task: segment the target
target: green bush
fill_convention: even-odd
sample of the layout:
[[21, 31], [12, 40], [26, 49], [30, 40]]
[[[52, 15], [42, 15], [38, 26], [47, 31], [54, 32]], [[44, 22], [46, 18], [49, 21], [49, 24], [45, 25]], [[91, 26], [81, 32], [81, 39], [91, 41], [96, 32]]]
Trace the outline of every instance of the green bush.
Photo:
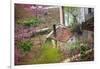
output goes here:
[[67, 47], [66, 47], [70, 52], [74, 52], [74, 51], [79, 49], [80, 51], [80, 43], [81, 42], [77, 41], [74, 43], [67, 43]]
[[60, 62], [61, 61], [63, 57], [62, 54], [58, 48], [53, 48], [51, 43], [50, 42], [46, 42], [42, 47], [41, 51], [41, 55], [38, 57], [40, 58], [34, 59], [33, 63], [37, 64], [46, 63], [53, 63]]
[[33, 46], [31, 41], [27, 40], [28, 41], [22, 41], [19, 43], [19, 47], [23, 53], [27, 53], [27, 52], [31, 51], [32, 47]]
[[38, 26], [36, 25], [40, 24], [40, 20], [36, 18], [32, 18], [30, 19], [24, 20], [23, 23], [25, 26]]
[[80, 54], [81, 52], [81, 60], [85, 57], [85, 53], [88, 49], [89, 51], [89, 46], [87, 44], [83, 44], [81, 47]]
[[17, 19], [17, 23], [20, 24], [27, 26], [38, 26], [36, 25], [40, 24], [40, 20], [34, 17], [30, 18], [29, 18], [18, 20]]

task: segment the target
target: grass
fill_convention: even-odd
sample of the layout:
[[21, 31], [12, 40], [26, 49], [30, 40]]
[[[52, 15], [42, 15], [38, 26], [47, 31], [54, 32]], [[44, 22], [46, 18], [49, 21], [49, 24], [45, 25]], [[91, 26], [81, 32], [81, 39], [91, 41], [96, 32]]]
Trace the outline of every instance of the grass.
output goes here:
[[84, 55], [84, 51], [85, 52], [90, 49], [89, 48], [87, 41], [85, 40], [81, 42], [78, 40], [77, 39], [75, 43], [67, 43], [67, 44], [66, 48], [69, 55], [72, 56], [79, 53], [82, 55]]
[[33, 59], [33, 64], [40, 64], [49, 63], [53, 63], [60, 62], [61, 61], [63, 57], [62, 54], [58, 48], [53, 48], [51, 42], [47, 42], [44, 44], [43, 45], [41, 49], [41, 55], [37, 58]]
[[[30, 54], [35, 57], [30, 58], [32, 59], [26, 58], [30, 60], [28, 61], [26, 61], [26, 59], [21, 63], [24, 64], [41, 64], [52, 63], [56, 63], [60, 62], [65, 58], [63, 54], [60, 50], [59, 48], [53, 48], [52, 42], [49, 40], [47, 40], [42, 46], [38, 48], [39, 47], [33, 46], [32, 51], [33, 49], [33, 53]], [[69, 57], [70, 57], [79, 53], [81, 53], [81, 60], [85, 59], [84, 58], [84, 51], [85, 53], [88, 49], [87, 46], [88, 48], [87, 43], [85, 40], [83, 43], [80, 43], [80, 41], [76, 41], [75, 43], [71, 43], [67, 44], [69, 46], [66, 46], [67, 50], [66, 52], [69, 52]], [[25, 41], [21, 42], [20, 48], [25, 52], [23, 53], [27, 52], [30, 53], [29, 50], [30, 52], [31, 48], [32, 45], [30, 41]], [[82, 48], [81, 46], [82, 44]]]
[[72, 51], [76, 49], [80, 49], [80, 43], [78, 42], [74, 42], [76, 43], [67, 43], [68, 46], [67, 47], [68, 50]]
[[87, 59], [93, 57], [91, 55], [93, 54], [87, 54], [89, 55], [84, 54], [87, 53], [85, 52], [91, 49], [89, 48], [87, 40], [83, 40], [81, 43], [78, 39], [75, 43], [67, 43], [67, 47], [66, 47], [68, 51], [66, 52], [69, 52], [70, 57], [74, 56], [75, 55], [80, 53], [80, 56], [79, 61], [91, 60], [89, 59]]

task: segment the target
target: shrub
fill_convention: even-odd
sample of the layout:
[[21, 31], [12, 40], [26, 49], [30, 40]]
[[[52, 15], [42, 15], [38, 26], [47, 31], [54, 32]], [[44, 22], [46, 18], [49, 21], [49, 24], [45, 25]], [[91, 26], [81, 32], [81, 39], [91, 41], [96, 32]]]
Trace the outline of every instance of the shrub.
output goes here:
[[74, 52], [74, 51], [79, 49], [80, 51], [80, 43], [81, 42], [77, 41], [74, 43], [67, 43], [66, 49], [67, 47], [68, 51], [73, 52]]
[[63, 57], [62, 54], [58, 48], [53, 48], [51, 43], [50, 42], [46, 42], [42, 47], [41, 51], [41, 55], [36, 59], [34, 59], [33, 63], [37, 64], [40, 63], [38, 64], [45, 63], [53, 63], [60, 62], [61, 61]]
[[60, 61], [62, 56], [58, 49], [56, 48], [44, 47], [39, 60], [44, 63], [48, 63], [59, 62]]
[[25, 26], [33, 26], [31, 25], [36, 26], [41, 22], [38, 20], [38, 19], [34, 18], [35, 19], [30, 19], [23, 22]]
[[87, 44], [83, 44], [81, 47], [80, 54], [81, 52], [81, 60], [85, 59], [83, 58], [87, 56], [85, 54], [88, 49], [89, 51], [89, 46]]
[[27, 40], [28, 41], [22, 41], [19, 43], [19, 47], [23, 53], [27, 53], [27, 52], [31, 51], [32, 47], [33, 46], [31, 41]]
[[18, 20], [17, 19], [17, 23], [20, 24], [27, 26], [38, 26], [36, 25], [40, 24], [40, 20], [34, 17], [30, 18], [29, 18]]

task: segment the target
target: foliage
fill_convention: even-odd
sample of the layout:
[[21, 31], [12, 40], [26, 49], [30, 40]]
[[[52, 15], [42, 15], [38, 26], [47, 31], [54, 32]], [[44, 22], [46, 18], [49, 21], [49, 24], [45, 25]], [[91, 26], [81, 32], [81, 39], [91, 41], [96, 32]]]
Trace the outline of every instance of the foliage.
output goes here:
[[31, 51], [32, 47], [33, 46], [31, 41], [27, 40], [28, 41], [21, 41], [19, 44], [19, 48], [23, 51], [21, 52], [26, 53], [30, 51]]
[[64, 7], [64, 11], [73, 15], [74, 16], [78, 16], [79, 14], [79, 9], [81, 8], [77, 7]]
[[72, 31], [75, 31], [78, 24], [77, 18], [80, 12], [80, 8], [76, 7], [64, 7], [64, 12], [67, 13], [68, 17], [67, 22], [68, 20], [68, 25], [70, 26]]
[[82, 41], [81, 43], [78, 39], [75, 43], [70, 43], [66, 44], [69, 46], [65, 47], [69, 50], [66, 52], [69, 52], [69, 55], [72, 56], [76, 54], [79, 54], [80, 52], [80, 56], [79, 60], [83, 60], [81, 61], [86, 60], [85, 58], [89, 56], [87, 54], [86, 56], [86, 51], [87, 51], [91, 48], [89, 48], [87, 40], [82, 40]]
[[81, 55], [85, 55], [83, 54], [89, 49], [87, 41], [85, 40], [82, 42], [81, 43], [78, 39], [75, 43], [67, 43], [67, 46], [66, 47], [69, 53], [70, 54], [74, 54], [77, 50], [78, 53], [76, 54], [80, 53]]
[[41, 62], [46, 63], [51, 63], [60, 61], [61, 57], [62, 57], [61, 54], [57, 48], [53, 48], [47, 47], [45, 46], [43, 49], [43, 50], [39, 59], [41, 61], [40, 64]]
[[67, 47], [65, 48], [67, 48], [69, 52], [73, 52], [73, 54], [76, 50], [80, 50], [80, 43], [81, 42], [77, 41], [73, 43], [67, 43]]
[[34, 17], [30, 17], [32, 18], [20, 19], [22, 20], [17, 20], [17, 23], [20, 24], [27, 26], [38, 26], [36, 25], [40, 24], [40, 20]]
[[90, 49], [87, 44], [88, 43], [83, 43], [85, 44], [82, 44], [80, 52], [81, 54], [81, 61], [85, 56], [85, 52]]
[[[33, 63], [41, 63], [39, 64], [44, 63], [53, 63], [61, 61], [62, 57], [62, 55], [59, 49], [57, 48], [53, 48], [51, 42], [47, 42], [42, 46], [41, 55], [38, 57], [40, 58], [34, 59]], [[35, 62], [35, 60], [36, 60], [36, 61]]]

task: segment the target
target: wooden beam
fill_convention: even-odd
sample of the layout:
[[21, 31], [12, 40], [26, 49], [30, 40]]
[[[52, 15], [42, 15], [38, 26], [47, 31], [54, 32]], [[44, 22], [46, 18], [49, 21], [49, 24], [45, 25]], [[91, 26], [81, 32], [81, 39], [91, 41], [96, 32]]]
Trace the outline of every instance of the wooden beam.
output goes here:
[[60, 23], [61, 25], [65, 25], [64, 13], [64, 7], [62, 5], [60, 8]]

